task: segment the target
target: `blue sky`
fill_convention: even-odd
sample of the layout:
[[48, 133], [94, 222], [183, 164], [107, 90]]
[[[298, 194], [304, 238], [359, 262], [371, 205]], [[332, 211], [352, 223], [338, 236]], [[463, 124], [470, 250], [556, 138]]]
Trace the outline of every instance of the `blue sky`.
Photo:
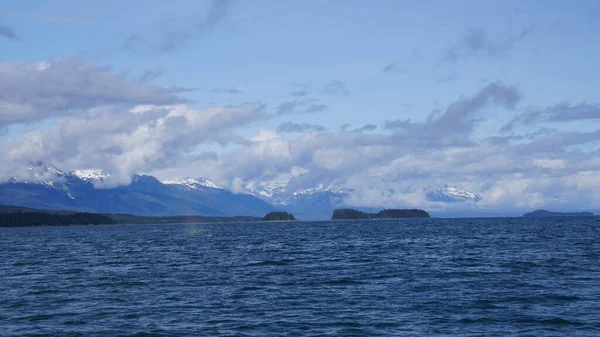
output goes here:
[[[600, 209], [600, 187], [597, 133], [600, 128], [600, 66], [600, 4], [596, 1], [308, 1], [231, 0], [227, 1], [115, 1], [93, 2], [67, 1], [17, 1], [0, 3], [0, 90], [0, 121], [2, 149], [0, 159], [7, 164], [0, 177], [14, 175], [18, 166], [33, 160], [49, 161], [67, 169], [103, 169], [116, 177], [115, 184], [126, 183], [134, 173], [150, 173], [167, 180], [181, 176], [206, 176], [238, 191], [283, 181], [298, 189], [322, 184], [356, 189], [354, 203], [368, 206], [384, 204], [484, 210], [510, 210], [537, 207]], [[445, 184], [455, 185], [482, 194], [484, 200], [477, 204], [444, 205], [428, 203], [423, 191]], [[72, 128], [87, 130], [78, 135]]]

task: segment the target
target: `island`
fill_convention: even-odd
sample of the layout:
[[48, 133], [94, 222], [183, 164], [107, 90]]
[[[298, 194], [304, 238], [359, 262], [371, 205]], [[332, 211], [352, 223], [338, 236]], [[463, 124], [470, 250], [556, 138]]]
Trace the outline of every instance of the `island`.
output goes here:
[[241, 222], [262, 221], [264, 218], [249, 216], [230, 216], [232, 217], [218, 216], [186, 215], [178, 216], [142, 216], [127, 214], [96, 213], [80, 212], [68, 210], [53, 210], [37, 209], [13, 206], [0, 206], [0, 227], [54, 226], [85, 225], [104, 225], [127, 224], [157, 224], [198, 223], [233, 222]]
[[588, 212], [556, 212], [545, 210], [541, 209], [543, 210], [538, 210], [528, 213], [524, 214], [523, 217], [585, 217], [594, 216], [594, 213]]
[[292, 221], [296, 220], [292, 213], [285, 212], [271, 212], [267, 214], [266, 214], [262, 221]]
[[57, 226], [80, 225], [110, 225], [117, 224], [116, 220], [108, 216], [102, 214], [81, 212], [55, 211], [48, 211], [23, 208], [17, 208], [7, 207], [0, 209], [0, 227], [40, 226]]
[[344, 209], [335, 209], [331, 218], [332, 220], [336, 220], [365, 219], [388, 219], [411, 218], [430, 218], [430, 215], [426, 211], [418, 209], [385, 209], [377, 213], [369, 213], [360, 211], [355, 209], [346, 208]]

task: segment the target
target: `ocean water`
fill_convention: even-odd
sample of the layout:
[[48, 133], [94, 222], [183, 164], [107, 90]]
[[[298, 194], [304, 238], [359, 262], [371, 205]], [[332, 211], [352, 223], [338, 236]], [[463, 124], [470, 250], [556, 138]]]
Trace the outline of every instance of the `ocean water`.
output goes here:
[[0, 336], [600, 336], [600, 218], [516, 219], [492, 219], [443, 219], [417, 220], [261, 223], [28, 228], [0, 228]]

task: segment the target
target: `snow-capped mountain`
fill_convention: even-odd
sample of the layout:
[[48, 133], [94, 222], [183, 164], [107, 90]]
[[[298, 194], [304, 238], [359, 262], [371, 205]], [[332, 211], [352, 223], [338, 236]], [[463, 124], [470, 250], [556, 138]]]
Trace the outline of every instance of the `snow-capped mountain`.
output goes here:
[[468, 201], [477, 202], [483, 199], [481, 196], [482, 195], [454, 186], [445, 185], [427, 193], [427, 199], [431, 201], [438, 202], [464, 202]]
[[292, 196], [296, 197], [299, 196], [310, 196], [316, 193], [323, 193], [325, 192], [333, 194], [342, 196], [346, 196], [350, 191], [350, 190], [337, 187], [326, 187], [322, 184], [319, 184], [316, 188], [312, 188], [297, 190], [292, 193]]
[[107, 213], [126, 213], [140, 215], [200, 215], [231, 216], [240, 215], [263, 216], [277, 208], [256, 197], [246, 194], [236, 194], [205, 179], [185, 179], [163, 183], [151, 176], [134, 175], [130, 184], [109, 188], [96, 188], [95, 183], [108, 176], [99, 171], [81, 170], [66, 172], [53, 166], [35, 162], [7, 181], [0, 183], [0, 205], [11, 205], [43, 209], [68, 210]]
[[282, 206], [287, 204], [288, 197], [286, 191], [286, 187], [287, 187], [285, 183], [273, 183], [271, 184], [264, 184], [256, 187], [248, 185], [246, 187], [246, 193], [247, 193], [267, 202], [274, 205], [278, 205]]
[[269, 185], [262, 185], [258, 188], [247, 188], [247, 192], [277, 207], [293, 213], [298, 217], [304, 219], [328, 218], [333, 210], [344, 206], [345, 199], [349, 196], [352, 191], [337, 187], [327, 187], [321, 184], [313, 188], [299, 189], [295, 190], [290, 188], [283, 183], [276, 183]]
[[320, 184], [314, 188], [310, 188], [294, 190], [290, 190], [285, 183], [276, 183], [274, 184], [261, 186], [257, 188], [247, 188], [247, 193], [255, 196], [275, 205], [289, 205], [294, 199], [309, 198], [312, 196], [322, 194], [329, 194], [343, 197], [348, 195], [349, 190], [336, 187], [326, 187], [322, 184]]
[[[263, 215], [274, 210], [284, 210], [295, 214], [298, 218], [307, 220], [328, 218], [334, 209], [357, 206], [347, 203], [353, 199], [354, 190], [320, 184], [311, 188], [296, 189], [280, 181], [271, 183], [260, 181], [245, 186], [246, 194], [237, 194], [205, 178], [189, 178], [161, 181], [151, 176], [134, 176], [130, 184], [109, 188], [101, 188], [96, 182], [106, 182], [107, 174], [97, 170], [78, 170], [67, 172], [50, 165], [37, 162], [20, 171], [5, 183], [0, 182], [0, 204], [51, 209], [69, 209], [85, 211], [127, 213], [145, 215], [180, 215], [184, 214], [223, 215]], [[421, 187], [430, 201], [451, 203], [464, 202], [477, 202], [483, 199], [479, 194], [454, 186], [446, 185], [435, 189]], [[390, 189], [391, 194], [408, 192]]]
[[66, 182], [69, 180], [79, 179], [85, 182], [89, 182], [93, 183], [97, 181], [102, 181], [109, 176], [105, 174], [100, 170], [76, 170], [69, 172], [64, 171], [55, 167], [55, 166], [39, 162], [35, 162], [30, 164], [26, 172], [28, 172], [17, 177], [13, 176], [8, 181], [14, 183], [37, 184], [44, 184], [50, 186], [56, 186]]
[[185, 187], [193, 190], [197, 190], [203, 187], [206, 187], [216, 189], [225, 189], [221, 186], [216, 184], [204, 177], [200, 178], [188, 178], [190, 177], [176, 180], [166, 180], [162, 181], [163, 184], [170, 185], [177, 185]]
[[36, 163], [31, 163], [27, 169], [27, 173], [23, 176], [15, 177], [11, 177], [11, 181], [15, 182], [32, 183], [40, 183], [49, 185], [53, 185], [55, 181], [60, 180], [68, 175], [67, 173], [51, 165], [40, 163], [42, 162], [34, 162]]

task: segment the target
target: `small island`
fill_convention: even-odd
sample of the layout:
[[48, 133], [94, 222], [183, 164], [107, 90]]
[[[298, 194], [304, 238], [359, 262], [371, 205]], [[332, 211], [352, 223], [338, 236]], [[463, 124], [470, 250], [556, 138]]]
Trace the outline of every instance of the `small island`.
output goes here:
[[296, 220], [292, 213], [285, 212], [271, 212], [267, 214], [266, 214], [262, 221], [292, 221]]
[[545, 210], [537, 210], [532, 212], [524, 214], [523, 217], [585, 217], [594, 216], [594, 213], [588, 212], [556, 212]]
[[336, 220], [365, 219], [389, 219], [412, 218], [430, 218], [430, 215], [426, 211], [418, 209], [385, 209], [377, 213], [370, 213], [364, 212], [354, 209], [347, 208], [345, 209], [335, 209], [331, 218], [332, 220]]

